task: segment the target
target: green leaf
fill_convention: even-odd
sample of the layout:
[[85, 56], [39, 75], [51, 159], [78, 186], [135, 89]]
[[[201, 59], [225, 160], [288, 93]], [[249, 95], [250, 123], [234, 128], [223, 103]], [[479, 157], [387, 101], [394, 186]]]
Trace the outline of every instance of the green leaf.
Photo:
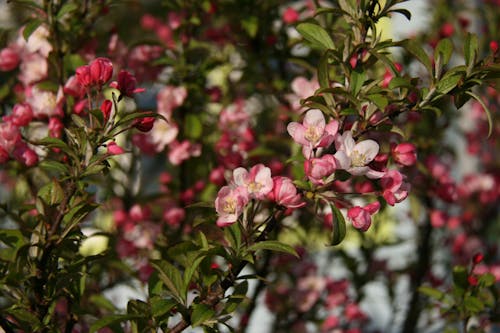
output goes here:
[[[329, 88], [330, 86], [329, 73], [329, 52], [325, 51], [321, 57], [320, 60], [318, 67], [317, 74], [318, 72], [318, 81], [320, 85], [321, 88]], [[332, 106], [334, 105], [334, 101], [333, 97], [331, 93], [325, 92], [322, 96], [324, 97], [326, 102], [328, 103], [326, 104]]]
[[23, 30], [23, 36], [26, 41], [28, 41], [28, 40], [31, 35], [43, 22], [41, 19], [32, 19], [31, 21], [26, 24]]
[[440, 40], [435, 49], [434, 53], [434, 57], [436, 64], [438, 61], [438, 57], [441, 57], [441, 65], [447, 65], [451, 57], [453, 50], [453, 45], [450, 39], [446, 38]]
[[343, 215], [339, 209], [334, 204], [330, 204], [333, 216], [332, 223], [333, 223], [332, 232], [332, 238], [331, 245], [333, 246], [337, 245], [341, 243], [345, 237], [346, 233], [346, 223]]
[[448, 74], [448, 71], [437, 84], [436, 87], [437, 92], [441, 93], [442, 94], [446, 94], [455, 88], [461, 80], [462, 78], [462, 74], [456, 73]]
[[178, 303], [174, 301], [175, 300], [162, 298], [158, 296], [155, 296], [150, 299], [152, 314], [155, 317], [160, 317], [166, 314]]
[[482, 311], [484, 309], [484, 305], [482, 301], [476, 297], [471, 295], [465, 297], [464, 302], [465, 308], [469, 311], [473, 313], [477, 313]]
[[180, 271], [174, 266], [166, 261], [162, 260], [163, 261], [152, 261], [151, 264], [159, 273], [159, 277], [167, 288], [169, 289], [172, 295], [176, 298], [179, 303], [183, 304], [185, 303], [186, 295], [182, 293], [183, 289], [183, 282]]
[[199, 326], [205, 322], [206, 321], [210, 319], [215, 315], [215, 311], [207, 305], [205, 304], [195, 304], [191, 307], [193, 307], [193, 311], [191, 315], [191, 325], [194, 327]]
[[28, 243], [24, 236], [22, 234], [20, 230], [14, 229], [0, 229], [0, 243], [4, 243], [3, 244], [8, 247], [1, 246], [0, 256], [0, 260], [14, 262], [16, 258], [18, 250], [23, 246]]
[[488, 122], [489, 128], [488, 133], [488, 137], [490, 137], [492, 133], [493, 129], [493, 122], [491, 114], [491, 112], [484, 102], [483, 102], [481, 98], [472, 92], [468, 91], [465, 93], [467, 94], [476, 100], [482, 107], [486, 114]]
[[366, 73], [359, 69], [357, 69], [351, 72], [350, 83], [350, 89], [352, 93], [353, 96], [357, 96], [359, 92], [363, 86], [364, 83], [366, 78]]
[[495, 284], [496, 280], [494, 275], [490, 273], [485, 273], [479, 277], [478, 283], [483, 286], [486, 287], [490, 287]]
[[316, 24], [305, 22], [300, 24], [296, 26], [297, 31], [309, 42], [310, 42], [312, 46], [317, 48], [323, 51], [327, 49], [334, 49], [335, 47], [333, 41], [325, 29], [320, 26]]
[[465, 39], [464, 46], [464, 55], [466, 66], [473, 65], [476, 61], [477, 56], [479, 51], [478, 43], [478, 39], [476, 35], [471, 33], [468, 33]]
[[455, 266], [453, 269], [453, 279], [454, 285], [459, 287], [463, 289], [467, 289], [469, 284], [468, 283], [468, 275], [467, 268], [463, 266]]
[[382, 95], [380, 94], [374, 94], [372, 95], [368, 95], [367, 98], [373, 102], [379, 109], [384, 110], [385, 108], [388, 104], [388, 99]]
[[432, 64], [429, 57], [422, 47], [421, 46], [419, 42], [415, 40], [411, 40], [407, 39], [396, 44], [400, 46], [401, 46], [407, 50], [410, 53], [417, 58], [417, 60], [423, 64], [429, 73], [432, 73]]
[[241, 21], [242, 26], [251, 38], [254, 38], [257, 34], [259, 26], [258, 25], [259, 21], [257, 17], [253, 16], [248, 16], [250, 17], [247, 17]]
[[66, 3], [62, 6], [57, 14], [56, 18], [59, 20], [66, 14], [74, 11], [78, 9], [79, 8], [77, 4], [75, 3], [70, 2]]
[[290, 254], [298, 258], [299, 258], [299, 256], [295, 250], [294, 248], [287, 244], [277, 241], [271, 240], [267, 240], [269, 241], [264, 241], [252, 244], [249, 248], [248, 246], [248, 251], [268, 250], [286, 253]]
[[196, 139], [200, 138], [203, 132], [203, 130], [202, 123], [198, 115], [193, 114], [189, 114], [185, 117], [184, 128], [184, 132], [187, 137], [192, 139]]
[[116, 314], [114, 315], [108, 315], [98, 320], [91, 325], [90, 328], [89, 332], [92, 333], [96, 332], [100, 329], [127, 321], [137, 319], [141, 319], [139, 318], [143, 317], [137, 314]]
[[37, 196], [41, 198], [45, 203], [52, 206], [61, 203], [64, 198], [64, 192], [62, 188], [58, 182], [54, 179], [53, 180], [45, 185], [38, 191]]
[[187, 293], [193, 275], [200, 264], [205, 258], [206, 257], [206, 253], [202, 252], [188, 265], [186, 267], [183, 277], [184, 286], [183, 289], [183, 293]]
[[427, 286], [420, 286], [418, 289], [419, 292], [431, 298], [436, 300], [440, 300], [444, 297], [444, 293], [434, 288]]
[[398, 77], [393, 77], [388, 85], [389, 89], [404, 88], [411, 88], [412, 86], [410, 81], [408, 78]]
[[60, 175], [58, 176], [68, 175], [69, 173], [69, 169], [67, 165], [53, 160], [44, 160], [38, 164], [43, 169], [50, 172], [54, 172], [58, 174]]

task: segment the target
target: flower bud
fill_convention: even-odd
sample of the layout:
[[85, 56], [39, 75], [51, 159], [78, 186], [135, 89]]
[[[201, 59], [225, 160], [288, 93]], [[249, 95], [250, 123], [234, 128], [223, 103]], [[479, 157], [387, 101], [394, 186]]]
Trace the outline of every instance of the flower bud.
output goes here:
[[85, 88], [89, 88], [92, 85], [90, 71], [90, 67], [87, 65], [83, 65], [85, 66], [81, 66], [76, 69], [76, 73], [75, 75], [78, 82], [81, 86]]
[[19, 65], [20, 59], [18, 53], [11, 48], [8, 47], [3, 49], [0, 52], [0, 71], [10, 71], [14, 69]]
[[109, 120], [113, 105], [112, 101], [105, 99], [101, 105], [100, 109], [103, 115], [103, 118], [105, 123]]
[[400, 143], [402, 144], [394, 145], [391, 150], [392, 155], [395, 161], [400, 164], [406, 166], [410, 166], [416, 163], [417, 158], [416, 147], [412, 143]]
[[116, 142], [112, 141], [107, 144], [107, 153], [111, 155], [117, 155], [122, 154], [125, 152], [123, 148], [116, 144]]
[[90, 73], [90, 77], [91, 83], [99, 86], [100, 87], [106, 83], [110, 80], [113, 73], [113, 66], [110, 60], [106, 58], [97, 58], [89, 64]]
[[155, 119], [154, 117], [143, 117], [145, 118], [136, 119], [136, 121], [134, 123], [134, 127], [140, 131], [143, 132], [148, 132], [152, 129], [154, 125]]

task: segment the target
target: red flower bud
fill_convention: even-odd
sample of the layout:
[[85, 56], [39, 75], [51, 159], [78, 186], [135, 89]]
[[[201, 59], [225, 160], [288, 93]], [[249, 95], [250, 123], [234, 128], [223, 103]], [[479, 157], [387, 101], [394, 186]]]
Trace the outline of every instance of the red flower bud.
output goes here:
[[113, 105], [112, 101], [108, 100], [104, 100], [100, 108], [103, 115], [104, 121], [105, 122], [107, 122], [109, 120]]
[[134, 123], [134, 127], [140, 131], [143, 132], [149, 132], [153, 127], [155, 120], [155, 118], [153, 117], [143, 117], [145, 118], [136, 119]]
[[283, 14], [283, 21], [288, 24], [292, 24], [299, 20], [299, 14], [294, 8], [290, 7], [288, 7]]
[[0, 71], [10, 71], [16, 68], [20, 62], [20, 58], [17, 52], [11, 48], [8, 47], [3, 49], [0, 52]]
[[91, 86], [92, 85], [90, 71], [90, 67], [87, 65], [83, 65], [85, 66], [81, 66], [76, 69], [76, 78], [79, 84], [85, 88], [87, 88]]
[[395, 161], [400, 164], [405, 166], [409, 166], [414, 165], [417, 159], [416, 148], [412, 143], [403, 143], [396, 145], [391, 149], [392, 155]]
[[469, 275], [467, 279], [470, 286], [477, 286], [478, 282], [478, 278], [476, 276], [472, 275]]
[[499, 48], [498, 42], [494, 41], [491, 41], [489, 44], [490, 49], [494, 55], [495, 54], [496, 54]]
[[100, 87], [106, 83], [110, 80], [113, 73], [113, 66], [110, 60], [106, 58], [97, 58], [89, 64], [91, 81], [94, 84]]
[[134, 93], [142, 92], [146, 89], [142, 88], [136, 88], [136, 83], [137, 83], [136, 79], [132, 74], [125, 70], [121, 70], [118, 75], [118, 80], [111, 83], [110, 86], [111, 87], [119, 90], [121, 95], [120, 97], [124, 96], [133, 97]]
[[473, 263], [476, 265], [483, 261], [484, 257], [484, 255], [483, 254], [479, 252], [480, 253], [478, 253], [473, 256]]

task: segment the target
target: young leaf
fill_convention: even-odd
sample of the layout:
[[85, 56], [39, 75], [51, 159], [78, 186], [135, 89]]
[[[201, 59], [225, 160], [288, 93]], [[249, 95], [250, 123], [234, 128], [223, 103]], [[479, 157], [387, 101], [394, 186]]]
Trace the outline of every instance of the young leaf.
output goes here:
[[357, 96], [357, 95], [363, 86], [364, 83], [366, 78], [366, 73], [363, 71], [358, 69], [351, 72], [351, 77], [350, 86], [353, 96]]
[[170, 291], [172, 295], [181, 303], [184, 304], [186, 295], [182, 293], [183, 287], [183, 282], [179, 270], [174, 266], [166, 261], [162, 260], [163, 261], [154, 261], [150, 263], [159, 273], [159, 277]]
[[478, 45], [478, 40], [476, 35], [474, 34], [468, 33], [465, 40], [464, 45], [464, 54], [465, 62], [467, 66], [472, 63], [472, 64], [475, 63], [477, 55], [479, 50]]
[[407, 50], [410, 53], [417, 58], [417, 60], [423, 64], [429, 73], [432, 73], [432, 64], [427, 54], [418, 42], [414, 40], [407, 40], [400, 41], [397, 45], [401, 46]]
[[75, 3], [67, 2], [69, 3], [66, 3], [62, 6], [57, 14], [56, 18], [59, 20], [60, 19], [66, 14], [74, 11], [78, 9], [78, 5]]
[[89, 332], [92, 333], [96, 332], [101, 329], [110, 326], [118, 324], [127, 321], [141, 318], [141, 316], [137, 314], [117, 314], [115, 315], [108, 315], [98, 320], [91, 325], [90, 328]]
[[456, 73], [448, 74], [448, 71], [437, 84], [436, 87], [437, 92], [444, 94], [446, 94], [455, 88], [461, 80], [462, 78], [462, 74]]
[[421, 293], [431, 298], [436, 300], [440, 300], [444, 297], [444, 293], [434, 288], [427, 286], [422, 286], [417, 290]]
[[294, 248], [287, 244], [278, 241], [268, 240], [269, 241], [264, 241], [252, 244], [248, 249], [248, 251], [268, 250], [286, 253], [290, 254], [298, 258], [299, 258], [299, 256], [295, 250]]
[[476, 100], [482, 107], [486, 114], [488, 122], [489, 128], [488, 133], [488, 137], [490, 137], [492, 133], [493, 129], [493, 122], [491, 114], [491, 112], [484, 102], [483, 102], [481, 98], [472, 92], [468, 91], [465, 93], [467, 94]]
[[191, 315], [191, 325], [194, 327], [198, 326], [202, 324], [206, 321], [213, 317], [215, 315], [215, 311], [207, 305], [205, 304], [194, 304], [193, 307], [193, 311]]
[[438, 62], [437, 59], [440, 55], [441, 57], [441, 63], [443, 66], [449, 63], [453, 50], [453, 45], [450, 39], [446, 38], [440, 40], [435, 49], [434, 56], [436, 63]]
[[300, 24], [296, 26], [297, 31], [309, 42], [310, 42], [312, 46], [317, 48], [323, 51], [327, 49], [334, 49], [335, 47], [333, 41], [325, 29], [320, 26], [316, 24], [306, 22]]
[[31, 35], [43, 22], [42, 20], [38, 19], [33, 19], [28, 23], [26, 24], [23, 30], [23, 36], [26, 41], [28, 41], [28, 40]]
[[333, 222], [332, 220], [333, 225], [332, 232], [333, 235], [331, 243], [334, 246], [340, 244], [345, 237], [346, 233], [346, 223], [343, 215], [339, 209], [333, 204], [330, 205], [332, 211], [333, 217]]

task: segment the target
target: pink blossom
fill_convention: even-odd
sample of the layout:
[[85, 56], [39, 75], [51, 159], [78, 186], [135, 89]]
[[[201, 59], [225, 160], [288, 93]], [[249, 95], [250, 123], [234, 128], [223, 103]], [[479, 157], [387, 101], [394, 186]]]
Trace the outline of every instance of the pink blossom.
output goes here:
[[333, 155], [327, 154], [319, 158], [313, 158], [305, 161], [304, 166], [305, 174], [313, 184], [318, 185], [323, 185], [329, 182], [329, 177], [335, 172], [336, 168], [336, 161]]
[[287, 94], [286, 98], [290, 104], [291, 108], [295, 111], [299, 111], [302, 107], [300, 103], [300, 100], [314, 95], [316, 91], [320, 86], [318, 82], [315, 78], [308, 80], [304, 77], [300, 76], [294, 79], [291, 84], [291, 87], [293, 94]]
[[111, 82], [109, 86], [112, 88], [118, 89], [120, 91], [120, 95], [119, 100], [124, 96], [133, 97], [135, 93], [140, 93], [146, 90], [143, 88], [136, 88], [137, 80], [132, 74], [125, 70], [121, 70], [118, 75], [117, 81]]
[[340, 320], [337, 316], [333, 315], [329, 315], [323, 322], [321, 328], [321, 332], [330, 332], [335, 328], [339, 326], [340, 322]]
[[98, 86], [99, 88], [110, 80], [113, 73], [113, 67], [112, 63], [109, 59], [100, 57], [94, 60], [89, 64], [90, 76], [91, 83]]
[[135, 120], [134, 123], [134, 127], [138, 130], [142, 132], [148, 132], [153, 128], [156, 118], [154, 117], [143, 117], [145, 118], [140, 118]]
[[250, 119], [250, 115], [245, 109], [245, 105], [244, 101], [240, 99], [234, 103], [229, 105], [220, 112], [218, 124], [220, 129], [227, 131], [231, 133], [240, 134], [246, 131], [249, 125]]
[[271, 170], [267, 167], [262, 164], [257, 164], [251, 168], [249, 172], [245, 169], [240, 167], [233, 171], [233, 178], [234, 182], [237, 186], [244, 187], [248, 193], [250, 197], [260, 199], [264, 199], [267, 194], [272, 190], [273, 186], [273, 181], [271, 177]]
[[209, 177], [209, 181], [214, 184], [218, 186], [222, 186], [226, 183], [225, 176], [224, 177], [225, 170], [223, 166], [218, 166], [218, 167], [211, 170]]
[[383, 189], [383, 196], [387, 203], [392, 206], [404, 200], [408, 195], [410, 188], [410, 184], [404, 181], [404, 177], [399, 171], [395, 170], [388, 170], [385, 174], [381, 179], [380, 183]]
[[12, 152], [16, 144], [21, 141], [21, 137], [20, 130], [18, 126], [14, 125], [12, 121], [6, 121], [5, 118], [7, 117], [3, 117], [4, 122], [0, 123], [0, 145], [4, 150], [8, 152]]
[[290, 7], [288, 7], [284, 12], [282, 18], [283, 16], [283, 21], [288, 24], [292, 24], [299, 20], [299, 14], [294, 8]]
[[393, 157], [396, 162], [402, 165], [406, 166], [410, 166], [416, 163], [417, 158], [416, 149], [415, 145], [411, 143], [400, 143], [402, 144], [395, 145], [391, 148], [391, 152]]
[[107, 99], [103, 101], [100, 107], [101, 113], [102, 111], [103, 119], [105, 124], [107, 123], [110, 117], [112, 110], [113, 106], [113, 102], [110, 100]]
[[123, 148], [116, 144], [116, 142], [112, 141], [107, 144], [107, 153], [111, 155], [117, 155], [122, 154], [125, 152]]
[[297, 283], [297, 287], [296, 296], [297, 300], [301, 301], [296, 304], [299, 312], [306, 312], [310, 310], [318, 301], [322, 293], [325, 289], [326, 284], [326, 280], [322, 277], [314, 276], [306, 276], [299, 279]]
[[366, 140], [356, 143], [352, 137], [352, 131], [345, 131], [341, 136], [337, 136], [335, 143], [337, 151], [334, 155], [338, 162], [337, 168], [346, 170], [353, 175], [359, 176], [360, 175], [365, 175], [369, 178], [375, 179], [376, 178], [381, 178], [384, 174], [383, 172], [377, 171], [367, 166], [370, 162], [372, 162], [377, 155], [379, 150], [379, 145], [373, 140]]
[[33, 112], [33, 116], [38, 119], [40, 118], [56, 116], [62, 116], [63, 114], [62, 105], [64, 101], [64, 94], [60, 88], [57, 95], [51, 91], [41, 90], [34, 86], [30, 91], [26, 100], [26, 101], [30, 106]]
[[193, 143], [187, 140], [181, 141], [183, 142], [174, 141], [170, 144], [169, 148], [168, 157], [169, 161], [174, 165], [180, 165], [184, 161], [188, 159], [192, 156], [200, 156], [201, 152], [201, 145]]
[[305, 206], [306, 204], [302, 199], [301, 194], [297, 193], [297, 189], [290, 178], [278, 176], [273, 178], [273, 188], [269, 195], [270, 200], [274, 201], [279, 205], [292, 209], [299, 208]]
[[430, 217], [431, 225], [435, 228], [439, 228], [443, 227], [447, 224], [448, 216], [446, 213], [440, 210], [435, 210], [435, 209], [430, 212]]
[[240, 214], [242, 213], [245, 206], [248, 202], [249, 198], [248, 194], [244, 188], [240, 187], [236, 187], [224, 186], [219, 191], [217, 197], [215, 201], [215, 209], [219, 216], [216, 223], [220, 227], [228, 226], [236, 222]]
[[167, 223], [168, 225], [173, 226], [179, 226], [181, 222], [185, 219], [186, 213], [184, 209], [179, 207], [169, 207], [171, 208], [167, 208], [163, 214], [163, 218]]
[[33, 118], [33, 112], [29, 104], [25, 103], [20, 103], [22, 104], [17, 104], [13, 107], [12, 114], [13, 118], [12, 121], [14, 125], [21, 127], [26, 126], [30, 123]]
[[74, 76], [69, 77], [64, 86], [63, 90], [64, 94], [70, 95], [76, 98], [80, 98], [85, 95], [85, 91], [79, 81], [75, 74]]
[[292, 122], [287, 126], [287, 130], [294, 140], [296, 142], [303, 146], [302, 152], [305, 158], [310, 158], [314, 149], [322, 147], [328, 147], [334, 140], [337, 134], [339, 123], [335, 120], [333, 120], [326, 125], [323, 113], [317, 109], [312, 109], [307, 112], [301, 124], [297, 122]]
[[380, 202], [376, 201], [364, 207], [356, 206], [349, 209], [347, 215], [348, 218], [351, 222], [354, 227], [362, 231], [367, 231], [371, 224], [371, 216], [377, 212], [380, 207]]
[[151, 130], [147, 136], [147, 141], [151, 143], [154, 147], [156, 152], [163, 151], [167, 145], [171, 144], [176, 138], [178, 134], [179, 130], [177, 125], [171, 121], [166, 121], [162, 119], [156, 119], [153, 126]]
[[19, 141], [16, 145], [13, 152], [13, 156], [18, 162], [22, 163], [28, 167], [36, 165], [38, 162], [38, 156], [35, 151], [28, 146], [25, 142], [21, 141]]
[[12, 47], [7, 47], [0, 50], [0, 71], [10, 71], [14, 69], [19, 65], [20, 59], [18, 52]]
[[157, 102], [157, 108], [158, 112], [162, 115], [168, 120], [170, 120], [174, 109], [178, 107], [183, 104], [187, 96], [187, 91], [185, 87], [179, 87], [168, 85], [161, 89], [156, 98]]
[[18, 77], [21, 82], [26, 86], [28, 86], [39, 82], [47, 77], [48, 73], [48, 66], [47, 59], [43, 56], [37, 53], [32, 53], [23, 57], [20, 67], [20, 71]]
[[59, 117], [51, 117], [48, 124], [49, 134], [51, 137], [60, 138], [62, 134], [62, 131], [64, 127], [64, 125]]

